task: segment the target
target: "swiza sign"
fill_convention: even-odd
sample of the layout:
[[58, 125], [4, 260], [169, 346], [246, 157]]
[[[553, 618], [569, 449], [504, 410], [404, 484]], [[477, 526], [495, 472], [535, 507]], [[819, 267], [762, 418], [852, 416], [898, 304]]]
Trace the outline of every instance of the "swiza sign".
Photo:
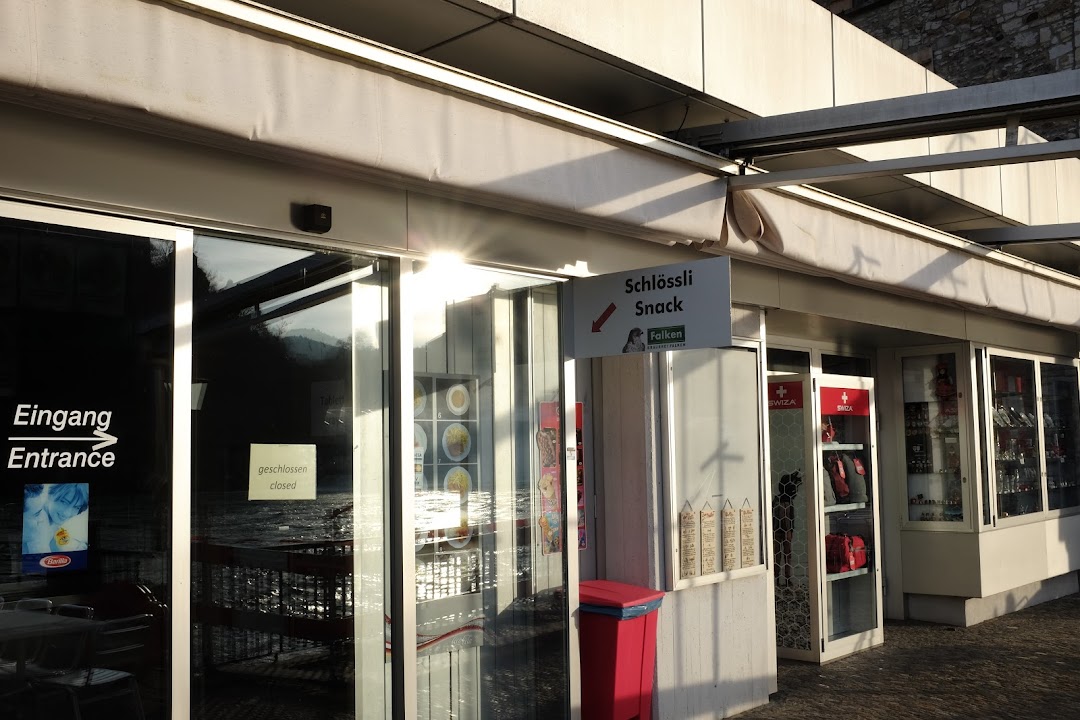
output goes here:
[[570, 354], [576, 359], [676, 349], [695, 349], [731, 346], [730, 260], [724, 256], [685, 263], [572, 280], [572, 309], [573, 341]]

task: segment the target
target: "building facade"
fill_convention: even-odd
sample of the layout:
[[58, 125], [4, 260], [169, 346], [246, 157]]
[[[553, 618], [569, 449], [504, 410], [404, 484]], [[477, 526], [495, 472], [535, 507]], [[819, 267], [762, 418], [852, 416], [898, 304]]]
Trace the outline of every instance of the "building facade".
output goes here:
[[[93, 702], [95, 686], [50, 694], [50, 681], [107, 663], [116, 637], [131, 657], [104, 680], [149, 718], [212, 719], [243, 711], [281, 717], [578, 718], [592, 675], [581, 663], [580, 580], [608, 579], [666, 592], [658, 613], [654, 717], [725, 717], [769, 701], [779, 654], [822, 662], [881, 642], [884, 617], [916, 617], [965, 624], [1077, 588], [1080, 283], [1064, 254], [1050, 257], [1060, 268], [975, 245], [949, 232], [965, 226], [1065, 218], [1078, 160], [933, 174], [868, 183], [729, 193], [732, 162], [677, 141], [684, 127], [929, 90], [939, 79], [809, 2], [678, 3], [662, 12], [643, 0], [619, 23], [554, 2], [373, 2], [320, 8], [288, 2], [106, 0], [87, 6], [25, 0], [0, 9], [0, 145], [0, 416], [5, 417], [0, 642], [16, 661], [0, 695], [4, 709], [31, 717], [51, 702]], [[726, 348], [639, 350], [631, 334], [607, 357], [579, 358], [568, 338], [583, 319], [599, 334], [607, 308], [587, 308], [575, 280], [618, 273], [656, 277], [665, 265], [724, 259], [731, 297], [707, 314], [733, 338]], [[851, 158], [998, 141], [992, 133], [843, 150]], [[840, 535], [855, 539], [847, 565], [835, 564], [827, 549]]]

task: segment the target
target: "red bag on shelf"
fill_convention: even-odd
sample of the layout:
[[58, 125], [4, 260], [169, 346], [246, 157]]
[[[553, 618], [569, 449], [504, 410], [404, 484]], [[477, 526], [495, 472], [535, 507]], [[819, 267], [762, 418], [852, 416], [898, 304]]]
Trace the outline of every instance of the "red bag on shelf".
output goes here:
[[846, 480], [846, 472], [841, 457], [834, 453], [828, 460], [827, 468], [835, 493], [837, 501], [841, 502], [850, 495], [850, 488]]
[[851, 566], [852, 570], [868, 566], [868, 552], [865, 539], [862, 536], [857, 535], [850, 536], [852, 561]]
[[827, 534], [826, 539], [826, 572], [831, 573], [841, 573], [865, 567], [868, 561], [868, 553], [865, 540], [862, 536], [851, 536], [844, 534]]

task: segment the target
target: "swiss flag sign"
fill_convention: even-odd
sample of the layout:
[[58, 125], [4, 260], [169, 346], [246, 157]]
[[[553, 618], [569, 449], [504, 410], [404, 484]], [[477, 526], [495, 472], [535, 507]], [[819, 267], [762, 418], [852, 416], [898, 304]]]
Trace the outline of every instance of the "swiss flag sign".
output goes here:
[[843, 415], [870, 416], [870, 403], [869, 390], [865, 389], [842, 388], [822, 387], [820, 393], [821, 412], [823, 416]]
[[769, 382], [768, 387], [768, 404], [769, 410], [793, 409], [801, 409], [803, 405], [803, 381], [784, 381], [782, 382]]

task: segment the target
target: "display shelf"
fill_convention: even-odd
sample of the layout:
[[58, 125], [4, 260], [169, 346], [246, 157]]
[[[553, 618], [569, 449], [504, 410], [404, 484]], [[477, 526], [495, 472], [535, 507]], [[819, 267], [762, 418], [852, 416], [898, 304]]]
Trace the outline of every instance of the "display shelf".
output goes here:
[[868, 503], [862, 502], [858, 503], [849, 503], [830, 505], [824, 506], [824, 511], [827, 515], [829, 513], [844, 512], [865, 509]]
[[822, 451], [852, 450], [856, 451], [866, 449], [863, 443], [849, 443], [827, 442], [822, 442], [821, 447]]
[[839, 573], [826, 573], [826, 582], [832, 582], [858, 576], [869, 574], [869, 568], [867, 567], [857, 569]]

